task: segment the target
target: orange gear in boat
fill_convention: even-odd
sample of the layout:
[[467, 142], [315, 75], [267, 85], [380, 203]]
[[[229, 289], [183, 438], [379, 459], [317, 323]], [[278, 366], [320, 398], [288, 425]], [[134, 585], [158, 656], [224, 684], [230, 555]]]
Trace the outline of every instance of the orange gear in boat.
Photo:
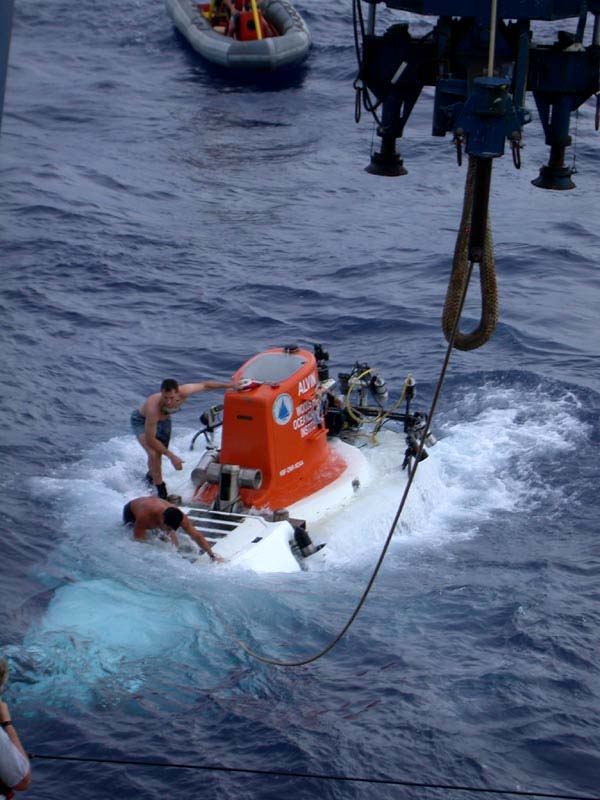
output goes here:
[[[235, 37], [241, 41], [249, 41], [258, 39], [252, 10], [245, 9], [236, 14], [235, 27]], [[271, 27], [265, 19], [260, 9], [258, 9], [258, 16], [261, 29], [262, 37], [267, 38], [271, 36], [276, 35]]]

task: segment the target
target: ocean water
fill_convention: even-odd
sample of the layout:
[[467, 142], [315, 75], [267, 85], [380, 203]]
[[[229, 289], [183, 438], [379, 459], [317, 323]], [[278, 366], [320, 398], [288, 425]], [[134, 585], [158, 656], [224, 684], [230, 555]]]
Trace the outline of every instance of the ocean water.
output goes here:
[[[183, 763], [220, 769], [191, 770], [35, 759], [29, 798], [88, 797], [348, 798], [459, 797], [465, 793], [263, 774], [270, 770], [597, 797], [600, 759], [598, 471], [599, 353], [599, 161], [592, 103], [582, 106], [576, 122], [576, 191], [545, 193], [529, 184], [548, 157], [538, 122], [528, 125], [521, 172], [505, 157], [494, 164], [491, 209], [500, 294], [500, 323], [492, 340], [477, 352], [454, 352], [433, 428], [439, 441], [419, 470], [409, 502], [369, 599], [341, 644], [315, 663], [301, 668], [276, 668], [252, 659], [230, 638], [220, 618], [256, 652], [281, 660], [304, 659], [327, 645], [348, 620], [376, 562], [404, 488], [402, 437], [390, 427], [367, 452], [373, 479], [353, 503], [318, 528], [327, 545], [302, 574], [255, 574], [229, 565], [199, 569], [164, 546], [135, 546], [119, 524], [122, 504], [143, 492], [144, 456], [128, 429], [129, 413], [168, 374], [184, 381], [228, 377], [248, 357], [269, 345], [320, 342], [330, 351], [333, 375], [360, 360], [379, 368], [395, 398], [408, 371], [416, 375], [420, 407], [429, 404], [446, 350], [440, 324], [466, 174], [456, 166], [452, 142], [429, 137], [432, 91], [422, 96], [400, 144], [409, 175], [389, 181], [364, 173], [375, 132], [366, 116], [355, 126], [352, 82], [356, 70], [349, 4], [296, 3], [314, 35], [310, 57], [296, 73], [259, 82], [217, 72], [201, 61], [175, 32], [161, 2], [17, 2], [0, 150], [3, 253], [1, 303], [4, 376], [2, 462], [4, 517], [0, 563], [0, 651], [11, 661], [12, 677], [6, 696], [30, 753], [108, 760]], [[190, 463], [189, 444], [202, 409], [220, 399], [217, 393], [192, 399], [175, 421], [175, 449]], [[478, 319], [477, 292], [466, 302], [465, 329]]]

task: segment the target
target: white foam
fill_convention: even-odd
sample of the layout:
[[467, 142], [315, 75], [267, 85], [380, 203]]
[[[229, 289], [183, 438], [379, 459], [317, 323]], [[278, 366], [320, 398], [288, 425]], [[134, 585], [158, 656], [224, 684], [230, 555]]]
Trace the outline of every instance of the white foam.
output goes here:
[[[430, 450], [430, 457], [421, 463], [395, 536], [395, 541], [436, 546], [448, 541], [476, 534], [480, 521], [489, 519], [498, 511], [518, 510], [535, 495], [539, 502], [539, 483], [534, 479], [537, 458], [570, 449], [585, 435], [577, 418], [578, 403], [574, 396], [566, 393], [558, 400], [550, 398], [541, 386], [525, 392], [512, 388], [485, 386], [462, 398], [463, 420], [446, 425], [439, 443]], [[64, 512], [64, 535], [70, 544], [77, 542], [93, 561], [102, 559], [112, 565], [116, 548], [119, 560], [126, 556], [121, 550], [128, 536], [120, 525], [121, 507], [132, 497], [149, 493], [143, 479], [146, 467], [144, 454], [132, 435], [96, 445], [76, 470], [76, 476], [38, 480], [36, 491], [59, 498]], [[405, 447], [402, 433], [384, 430], [378, 434], [378, 446], [365, 450], [374, 477], [349, 506], [315, 525], [310, 532], [314, 539], [328, 543], [319, 561], [324, 565], [359, 564], [370, 554], [375, 557], [388, 532], [404, 490], [407, 473], [401, 469]], [[184, 472], [177, 473], [165, 459], [164, 476], [170, 490], [189, 497], [190, 487], [189, 474], [201, 456], [201, 446], [192, 453], [188, 448], [194, 431], [183, 430], [174, 438], [173, 449], [185, 459]], [[126, 575], [128, 567], [143, 559], [137, 547], [118, 568]]]
[[[28, 657], [60, 662], [59, 674], [68, 674], [60, 685], [63, 689], [70, 681], [89, 686], [127, 664], [169, 652], [175, 646], [193, 651], [196, 636], [211, 636], [206, 626], [212, 604], [224, 588], [241, 596], [262, 586], [268, 595], [273, 584], [295, 587], [295, 596], [302, 597], [302, 586], [310, 578], [312, 592], [318, 591], [319, 574], [343, 575], [372, 564], [378, 556], [405, 487], [406, 473], [401, 470], [405, 447], [403, 434], [384, 430], [378, 435], [379, 446], [366, 451], [374, 477], [349, 505], [315, 525], [310, 532], [315, 541], [325, 540], [328, 546], [310, 560], [310, 573], [268, 578], [223, 567], [197, 566], [181, 559], [169, 544], [139, 545], [121, 523], [122, 506], [131, 498], [148, 492], [142, 478], [146, 469], [144, 453], [133, 437], [116, 438], [92, 448], [83, 462], [63, 476], [37, 479], [33, 491], [59, 500], [62, 521], [61, 544], [48, 556], [55, 574], [57, 564], [72, 580], [57, 591], [43, 618], [27, 635], [24, 647]], [[553, 401], [542, 388], [523, 391], [487, 386], [462, 399], [462, 419], [445, 424], [440, 441], [421, 465], [391, 547], [396, 559], [409, 549], [438, 548], [477, 534], [481, 524], [499, 512], [518, 512], [533, 500], [540, 503], [540, 482], [536, 477], [536, 460], [558, 456], [578, 445], [586, 433], [577, 418], [578, 403], [570, 394]], [[186, 475], [179, 475], [167, 464], [164, 475], [169, 488], [180, 488], [199, 457], [201, 448], [191, 455], [188, 449], [193, 431], [182, 431], [174, 440], [173, 449], [186, 457]], [[135, 671], [127, 667], [132, 692], [136, 685]], [[544, 488], [547, 493], [560, 491], [551, 485]]]

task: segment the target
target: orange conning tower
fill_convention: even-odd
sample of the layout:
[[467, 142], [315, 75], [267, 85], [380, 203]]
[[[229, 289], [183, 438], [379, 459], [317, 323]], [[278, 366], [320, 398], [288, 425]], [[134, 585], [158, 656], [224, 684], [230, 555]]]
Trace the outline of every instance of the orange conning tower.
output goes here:
[[[247, 507], [276, 509], [285, 507], [312, 494], [332, 482], [344, 471], [346, 464], [329, 446], [323, 416], [321, 393], [315, 357], [308, 351], [294, 347], [269, 349], [248, 360], [236, 373], [234, 378], [251, 382], [248, 388], [240, 390], [228, 390], [225, 396], [221, 453], [219, 459], [220, 464], [234, 464], [244, 468], [261, 470], [263, 478], [260, 489], [240, 489], [241, 499]], [[200, 491], [200, 499], [207, 501], [215, 491], [205, 485]]]

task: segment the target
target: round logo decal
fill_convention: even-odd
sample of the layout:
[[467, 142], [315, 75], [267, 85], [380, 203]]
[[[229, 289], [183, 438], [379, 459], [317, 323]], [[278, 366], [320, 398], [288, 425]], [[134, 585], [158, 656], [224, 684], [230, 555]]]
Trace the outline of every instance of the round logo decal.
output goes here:
[[293, 401], [290, 395], [286, 393], [279, 394], [273, 403], [272, 410], [273, 417], [276, 423], [283, 426], [289, 422], [293, 414]]

